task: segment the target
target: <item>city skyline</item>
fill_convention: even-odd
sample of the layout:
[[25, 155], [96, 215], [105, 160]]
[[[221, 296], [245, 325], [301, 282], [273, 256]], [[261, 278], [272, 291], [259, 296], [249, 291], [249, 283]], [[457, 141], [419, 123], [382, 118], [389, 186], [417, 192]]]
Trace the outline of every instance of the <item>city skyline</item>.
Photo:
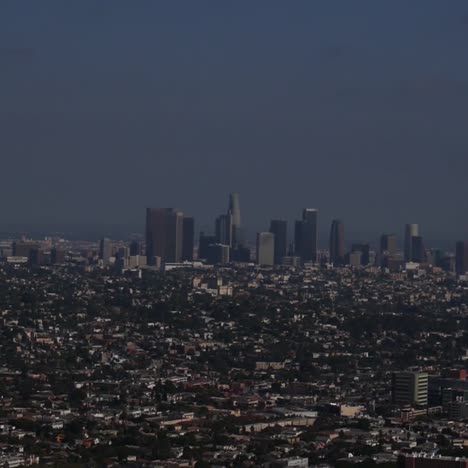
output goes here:
[[467, 168], [465, 123], [468, 104], [468, 68], [466, 60], [466, 2], [455, 0], [448, 5], [432, 0], [383, 4], [369, 1], [354, 4], [342, 1], [316, 3], [297, 1], [294, 8], [277, 3], [211, 5], [208, 16], [199, 5], [187, 4], [183, 9], [167, 2], [132, 8], [116, 0], [111, 13], [86, 0], [74, 6], [49, 8], [31, 1], [27, 19], [19, 2], [2, 2], [0, 13], [1, 121], [3, 132], [0, 147], [4, 177], [0, 188], [0, 230], [42, 229], [57, 226], [61, 229], [122, 224], [141, 230], [141, 206], [180, 206], [196, 218], [200, 226], [211, 222], [212, 213], [225, 212], [225, 200], [218, 197], [221, 192], [239, 190], [244, 199], [243, 222], [253, 237], [271, 218], [285, 218], [292, 227], [299, 206], [317, 206], [325, 226], [335, 217], [345, 220], [349, 234], [390, 232], [411, 221], [424, 226], [425, 238], [458, 240], [467, 230], [465, 177]]

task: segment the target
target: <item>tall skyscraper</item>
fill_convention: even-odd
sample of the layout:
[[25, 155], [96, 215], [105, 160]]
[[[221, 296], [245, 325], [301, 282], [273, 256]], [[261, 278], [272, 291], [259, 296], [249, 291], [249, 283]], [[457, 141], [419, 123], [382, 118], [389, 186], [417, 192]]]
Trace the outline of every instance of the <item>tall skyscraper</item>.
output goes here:
[[228, 212], [232, 217], [232, 246], [236, 247], [242, 243], [241, 232], [241, 219], [240, 206], [239, 193], [234, 192], [229, 195], [229, 207]]
[[141, 255], [141, 245], [139, 241], [135, 240], [133, 240], [130, 244], [130, 256], [136, 256]]
[[383, 234], [380, 239], [380, 254], [382, 254], [395, 255], [397, 251], [397, 239], [395, 234]]
[[230, 247], [227, 245], [219, 244], [210, 244], [208, 248], [207, 262], [212, 265], [221, 264], [226, 264], [230, 262]]
[[468, 242], [458, 241], [456, 245], [455, 270], [457, 275], [465, 275], [468, 271]]
[[345, 251], [344, 228], [344, 224], [339, 220], [334, 219], [332, 222], [330, 236], [330, 263], [336, 266], [343, 265], [344, 263]]
[[154, 265], [156, 257], [160, 257], [163, 262], [180, 262], [182, 258], [183, 230], [183, 212], [176, 211], [171, 208], [148, 208], [146, 215], [146, 235], [147, 261], [149, 265]]
[[216, 236], [208, 235], [201, 231], [199, 239], [198, 258], [201, 259], [207, 260], [210, 254], [210, 245], [216, 244]]
[[270, 231], [274, 236], [274, 263], [278, 265], [282, 264], [282, 258], [287, 255], [287, 221], [281, 220], [271, 220], [270, 227]]
[[423, 240], [422, 236], [411, 236], [411, 261], [417, 263], [424, 263], [426, 260], [426, 254]]
[[273, 233], [269, 232], [258, 232], [257, 235], [257, 244], [256, 248], [257, 252], [257, 264], [262, 265], [274, 265], [274, 251], [275, 237]]
[[318, 225], [318, 210], [310, 208], [303, 209], [302, 220], [295, 223], [295, 255], [301, 257], [302, 262], [317, 262]]
[[195, 222], [193, 217], [183, 217], [183, 230], [182, 253], [182, 261], [193, 261], [194, 246], [195, 226]]
[[102, 261], [104, 265], [110, 264], [109, 263], [110, 258], [112, 255], [112, 242], [111, 240], [107, 238], [103, 238], [100, 242], [99, 257]]
[[216, 219], [215, 228], [216, 241], [220, 244], [232, 246], [233, 229], [232, 218], [232, 214], [229, 213], [221, 215]]
[[406, 262], [411, 262], [413, 257], [412, 252], [412, 237], [419, 236], [419, 224], [405, 224], [405, 237], [404, 254], [404, 258]]

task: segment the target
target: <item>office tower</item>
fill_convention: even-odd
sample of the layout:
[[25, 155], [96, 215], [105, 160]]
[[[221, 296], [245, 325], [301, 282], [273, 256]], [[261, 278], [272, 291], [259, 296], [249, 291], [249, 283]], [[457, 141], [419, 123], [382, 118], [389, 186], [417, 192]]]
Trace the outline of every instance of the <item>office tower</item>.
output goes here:
[[256, 256], [257, 264], [262, 265], [274, 265], [274, 249], [275, 239], [274, 235], [270, 232], [258, 232], [257, 235], [256, 252]]
[[458, 241], [456, 244], [455, 266], [455, 270], [457, 275], [465, 275], [468, 271], [468, 242]]
[[229, 214], [224, 214], [219, 216], [216, 220], [215, 225], [215, 229], [216, 241], [220, 244], [232, 246], [233, 244], [232, 240], [233, 234], [232, 214], [228, 213]]
[[139, 241], [135, 240], [130, 243], [130, 256], [136, 256], [141, 255], [141, 245]]
[[18, 257], [25, 257], [29, 258], [30, 256], [31, 250], [38, 247], [38, 244], [34, 242], [28, 241], [14, 241], [12, 246], [13, 256]]
[[380, 239], [380, 254], [382, 254], [395, 255], [397, 251], [397, 239], [395, 234], [383, 234]]
[[344, 224], [339, 220], [333, 220], [332, 222], [330, 236], [330, 263], [336, 266], [343, 265], [344, 263], [345, 250], [344, 231]]
[[411, 262], [413, 257], [412, 252], [412, 237], [419, 236], [419, 224], [405, 224], [405, 237], [404, 254], [404, 258], [406, 262]]
[[242, 244], [241, 233], [241, 222], [240, 205], [239, 194], [234, 192], [230, 194], [229, 199], [229, 207], [228, 212], [232, 217], [232, 241], [231, 245], [235, 247]]
[[303, 209], [302, 220], [295, 222], [295, 252], [296, 256], [300, 256], [303, 262], [317, 262], [318, 223], [318, 210], [310, 208]]
[[35, 247], [30, 250], [29, 259], [29, 264], [33, 266], [39, 266], [44, 265], [46, 264], [44, 252], [41, 248], [37, 247]]
[[401, 405], [407, 405], [426, 406], [428, 403], [428, 374], [420, 372], [399, 372], [393, 374], [392, 389], [393, 403]]
[[282, 260], [287, 254], [287, 221], [281, 220], [271, 220], [270, 227], [270, 233], [274, 234], [274, 263], [278, 265], [282, 264]]
[[55, 247], [51, 249], [51, 263], [55, 265], [56, 264], [65, 264], [66, 257], [65, 255], [65, 251], [56, 247]]
[[219, 264], [225, 264], [229, 263], [230, 259], [230, 246], [226, 245], [218, 244], [210, 244], [208, 248], [207, 262], [212, 265]]
[[420, 236], [412, 236], [411, 239], [411, 261], [417, 263], [424, 263], [426, 260], [426, 255], [423, 240], [424, 239]]
[[216, 244], [216, 236], [209, 235], [205, 235], [205, 233], [201, 232], [200, 235], [199, 239], [198, 258], [201, 259], [207, 260], [209, 255], [209, 246], [213, 244]]
[[110, 264], [109, 263], [110, 259], [112, 256], [112, 248], [113, 248], [111, 239], [106, 238], [102, 238], [100, 242], [99, 255], [99, 257], [102, 261], [104, 265]]
[[369, 244], [365, 243], [361, 243], [357, 244], [352, 244], [351, 253], [360, 253], [360, 261], [362, 266], [366, 266], [369, 265], [370, 261], [370, 248]]
[[236, 247], [231, 249], [230, 256], [231, 261], [236, 262], [249, 263], [251, 260], [251, 253], [249, 248], [245, 246], [240, 245]]
[[149, 265], [154, 265], [157, 257], [161, 258], [162, 262], [175, 263], [180, 262], [182, 257], [183, 231], [183, 213], [169, 208], [162, 209], [158, 208], [148, 208], [146, 214], [146, 238], [147, 260]]
[[195, 222], [193, 217], [183, 217], [183, 229], [182, 252], [182, 261], [193, 261], [194, 244], [195, 228]]

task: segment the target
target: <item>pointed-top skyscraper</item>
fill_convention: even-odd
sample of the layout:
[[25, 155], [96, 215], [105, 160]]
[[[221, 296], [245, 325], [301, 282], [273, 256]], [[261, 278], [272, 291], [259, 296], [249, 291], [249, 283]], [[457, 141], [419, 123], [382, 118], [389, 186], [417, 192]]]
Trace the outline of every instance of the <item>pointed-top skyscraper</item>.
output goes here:
[[235, 247], [239, 246], [242, 243], [241, 238], [241, 221], [240, 208], [239, 193], [235, 192], [230, 193], [229, 200], [229, 205], [228, 214], [230, 214], [232, 218], [232, 246]]

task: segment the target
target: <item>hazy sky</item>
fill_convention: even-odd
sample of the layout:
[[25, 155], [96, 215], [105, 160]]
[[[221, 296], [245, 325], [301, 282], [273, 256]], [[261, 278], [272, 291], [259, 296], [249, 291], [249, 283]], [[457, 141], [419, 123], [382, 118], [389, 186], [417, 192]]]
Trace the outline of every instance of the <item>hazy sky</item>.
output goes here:
[[243, 220], [251, 230], [267, 228], [270, 217], [299, 218], [302, 207], [319, 207], [321, 225], [327, 230], [332, 217], [342, 218], [348, 231], [362, 235], [392, 230], [401, 234], [404, 222], [419, 222], [426, 236], [468, 239], [468, 3], [464, 0], [346, 0], [126, 1], [0, 0], [0, 226], [64, 225], [103, 226], [115, 224], [142, 225], [146, 206], [175, 206], [196, 217], [199, 227], [227, 208], [228, 191], [240, 191]]

